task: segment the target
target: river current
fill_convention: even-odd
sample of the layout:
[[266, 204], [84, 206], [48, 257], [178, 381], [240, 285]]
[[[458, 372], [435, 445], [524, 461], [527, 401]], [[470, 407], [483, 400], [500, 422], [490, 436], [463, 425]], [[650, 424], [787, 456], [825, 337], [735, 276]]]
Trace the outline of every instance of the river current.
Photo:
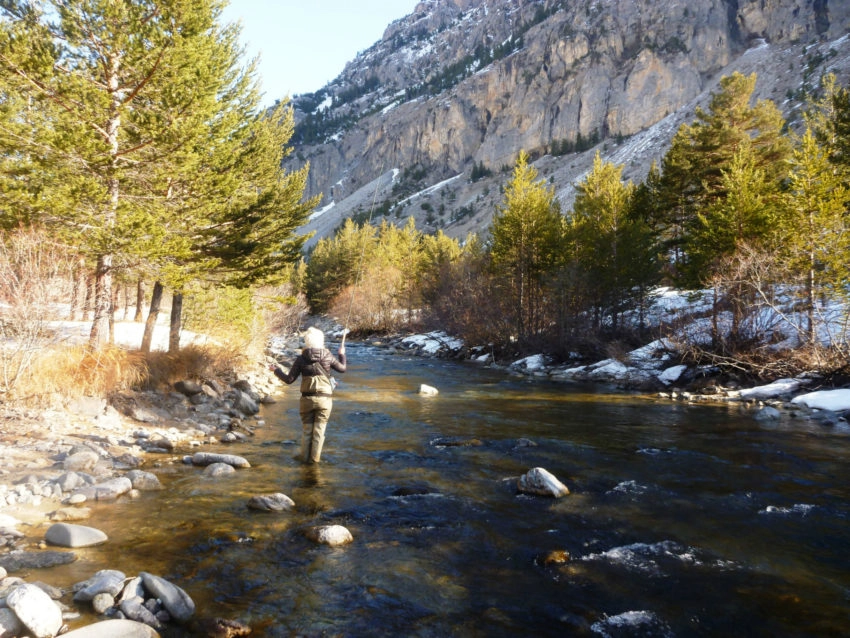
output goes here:
[[[105, 568], [158, 573], [183, 587], [196, 602], [198, 616], [236, 619], [253, 627], [252, 636], [838, 636], [850, 633], [850, 431], [794, 419], [762, 424], [737, 405], [689, 405], [583, 387], [522, 378], [468, 364], [410, 357], [349, 343], [349, 372], [341, 375], [321, 465], [304, 467], [294, 460], [300, 434], [297, 388], [283, 388], [277, 403], [263, 407], [262, 424], [248, 441], [217, 450], [246, 457], [253, 466], [221, 479], [204, 479], [201, 469], [174, 463], [156, 470], [167, 490], [134, 501], [97, 507], [93, 522], [111, 536], [108, 544], [82, 551], [80, 560], [53, 573], [71, 584]], [[558, 500], [517, 494], [516, 479], [533, 467], [544, 467], [569, 487], [571, 494]], [[303, 537], [305, 527], [330, 523], [347, 526], [355, 542], [340, 548], [315, 545]], [[289, 495], [297, 505], [291, 513], [265, 513], [246, 509], [249, 496], [277, 492]], [[438, 397], [419, 396], [422, 382], [440, 389]], [[164, 636], [200, 635], [186, 628], [165, 630]]]

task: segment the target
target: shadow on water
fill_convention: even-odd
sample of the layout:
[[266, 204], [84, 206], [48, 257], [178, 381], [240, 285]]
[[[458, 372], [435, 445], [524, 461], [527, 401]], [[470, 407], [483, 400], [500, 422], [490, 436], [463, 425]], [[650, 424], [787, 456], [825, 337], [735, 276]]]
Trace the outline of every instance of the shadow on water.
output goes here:
[[[111, 536], [109, 544], [86, 550], [78, 562], [55, 570], [70, 584], [104, 568], [157, 572], [184, 586], [196, 602], [199, 616], [234, 618], [253, 626], [255, 636], [564, 636], [815, 636], [842, 635], [850, 625], [850, 516], [848, 512], [850, 439], [847, 434], [791, 422], [768, 428], [732, 407], [672, 405], [634, 396], [518, 378], [473, 366], [388, 355], [365, 346], [349, 347], [350, 368], [337, 392], [322, 465], [305, 467], [293, 460], [300, 434], [296, 391], [287, 389], [276, 404], [264, 407], [265, 424], [250, 441], [226, 449], [250, 459], [252, 467], [220, 480], [205, 479], [199, 469], [176, 464], [158, 470], [166, 492], [97, 509], [94, 521]], [[516, 478], [534, 466], [543, 466], [568, 485], [572, 495], [558, 500], [516, 494]], [[355, 542], [337, 549], [313, 545], [303, 536], [306, 527], [332, 522], [350, 528]], [[282, 491], [296, 501], [295, 511], [275, 515], [246, 509], [250, 495]], [[440, 388], [436, 398], [417, 395], [421, 382]], [[166, 636], [196, 635], [191, 627], [171, 630]], [[566, 562], [547, 560], [552, 551], [570, 555]]]

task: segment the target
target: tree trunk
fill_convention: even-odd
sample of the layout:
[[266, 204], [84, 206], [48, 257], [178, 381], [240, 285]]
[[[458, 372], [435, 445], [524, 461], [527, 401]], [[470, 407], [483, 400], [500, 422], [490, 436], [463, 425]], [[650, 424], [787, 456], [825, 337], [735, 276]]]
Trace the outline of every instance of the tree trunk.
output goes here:
[[115, 340], [115, 332], [114, 327], [115, 319], [115, 315], [117, 311], [117, 306], [119, 291], [117, 287], [113, 287], [111, 299], [111, 307], [109, 315], [109, 343], [114, 344]]
[[155, 325], [159, 314], [163, 290], [162, 284], [157, 281], [153, 287], [151, 303], [149, 312], [145, 326], [141, 348], [142, 352], [146, 354], [150, 353], [151, 344]]
[[87, 277], [85, 259], [81, 257], [77, 263], [75, 270], [70, 311], [70, 320], [76, 320], [79, 318], [81, 320], [85, 318], [85, 312], [87, 293]]
[[145, 286], [144, 281], [140, 278], [137, 283], [136, 307], [133, 322], [142, 322], [143, 318], [142, 306], [143, 306], [145, 298]]
[[123, 300], [123, 308], [122, 321], [126, 321], [127, 319], [129, 308], [129, 287], [126, 281], [122, 284]]
[[169, 347], [168, 353], [178, 353], [180, 348], [180, 333], [182, 318], [182, 310], [183, 294], [179, 292], [174, 292], [172, 298], [172, 303], [170, 319]]
[[85, 296], [82, 309], [82, 320], [88, 320], [91, 316], [91, 312], [93, 304], [94, 292], [94, 276], [88, 276], [85, 281]]
[[[104, 128], [109, 146], [109, 171], [108, 184], [109, 204], [103, 212], [104, 216], [103, 225], [107, 231], [115, 226], [120, 198], [120, 186], [118, 175], [120, 115], [122, 98], [120, 94], [119, 75], [121, 60], [120, 55], [107, 59], [106, 80], [107, 88], [111, 97], [111, 112]], [[108, 251], [98, 256], [95, 277], [95, 309], [89, 341], [91, 347], [97, 349], [103, 346], [107, 339], [110, 329], [110, 316], [112, 309], [113, 266], [114, 254]]]
[[98, 350], [108, 342], [110, 330], [110, 317], [112, 306], [112, 254], [98, 256], [95, 277], [94, 314], [89, 340], [90, 347]]

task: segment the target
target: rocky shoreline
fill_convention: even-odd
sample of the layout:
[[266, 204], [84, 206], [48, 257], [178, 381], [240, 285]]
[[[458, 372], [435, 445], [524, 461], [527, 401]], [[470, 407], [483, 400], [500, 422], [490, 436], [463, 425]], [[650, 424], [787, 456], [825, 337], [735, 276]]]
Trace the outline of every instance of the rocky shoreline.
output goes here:
[[[242, 466], [244, 459], [222, 453], [227, 443], [244, 439], [262, 421], [258, 419], [261, 403], [274, 401], [272, 394], [281, 387], [266, 367], [273, 359], [267, 356], [252, 372], [229, 384], [217, 380], [177, 382], [171, 392], [136, 391], [120, 393], [110, 399], [85, 397], [76, 399], [59, 408], [40, 410], [0, 405], [0, 633], [0, 637], [31, 636], [42, 638], [58, 635], [85, 612], [106, 619], [64, 634], [76, 638], [153, 637], [169, 623], [201, 622], [193, 618], [194, 604], [179, 585], [145, 572], [129, 577], [117, 570], [102, 569], [67, 592], [44, 583], [24, 581], [27, 572], [75, 561], [73, 549], [108, 542], [104, 533], [80, 523], [92, 517], [90, 505], [136, 498], [143, 492], [163, 489], [155, 472], [146, 471], [174, 463], [192, 463], [210, 473]], [[196, 635], [225, 636], [247, 635], [251, 629], [232, 620], [206, 619], [207, 628], [194, 628]], [[256, 507], [270, 507], [268, 495], [259, 495]]]
[[395, 336], [386, 340], [374, 341], [375, 345], [398, 352], [420, 356], [465, 361], [502, 370], [507, 374], [562, 383], [589, 383], [610, 388], [614, 391], [639, 392], [656, 400], [698, 403], [721, 403], [735, 405], [762, 421], [778, 421], [784, 419], [812, 421], [826, 426], [847, 427], [850, 414], [850, 390], [825, 386], [823, 379], [816, 374], [778, 380], [761, 386], [745, 387], [736, 382], [721, 382], [717, 369], [711, 366], [690, 366], [681, 364], [674, 344], [663, 338], [618, 357], [587, 364], [556, 364], [545, 354], [532, 355], [506, 364], [497, 364], [485, 346], [467, 347], [463, 342], [439, 331], [425, 334]]

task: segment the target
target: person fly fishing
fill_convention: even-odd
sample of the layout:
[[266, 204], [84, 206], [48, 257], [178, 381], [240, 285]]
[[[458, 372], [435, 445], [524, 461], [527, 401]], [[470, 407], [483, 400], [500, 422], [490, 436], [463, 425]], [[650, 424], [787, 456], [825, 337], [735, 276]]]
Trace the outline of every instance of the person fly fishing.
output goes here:
[[340, 345], [337, 359], [324, 345], [324, 333], [313, 327], [309, 327], [304, 334], [304, 347], [293, 363], [288, 373], [284, 373], [279, 366], [272, 364], [268, 367], [280, 380], [287, 384], [291, 384], [301, 375], [301, 395], [299, 409], [302, 425], [300, 460], [305, 463], [319, 463], [324, 442], [326, 428], [332, 409], [332, 396], [335, 383], [331, 376], [332, 369], [343, 374], [346, 370], [345, 341], [344, 335]]

